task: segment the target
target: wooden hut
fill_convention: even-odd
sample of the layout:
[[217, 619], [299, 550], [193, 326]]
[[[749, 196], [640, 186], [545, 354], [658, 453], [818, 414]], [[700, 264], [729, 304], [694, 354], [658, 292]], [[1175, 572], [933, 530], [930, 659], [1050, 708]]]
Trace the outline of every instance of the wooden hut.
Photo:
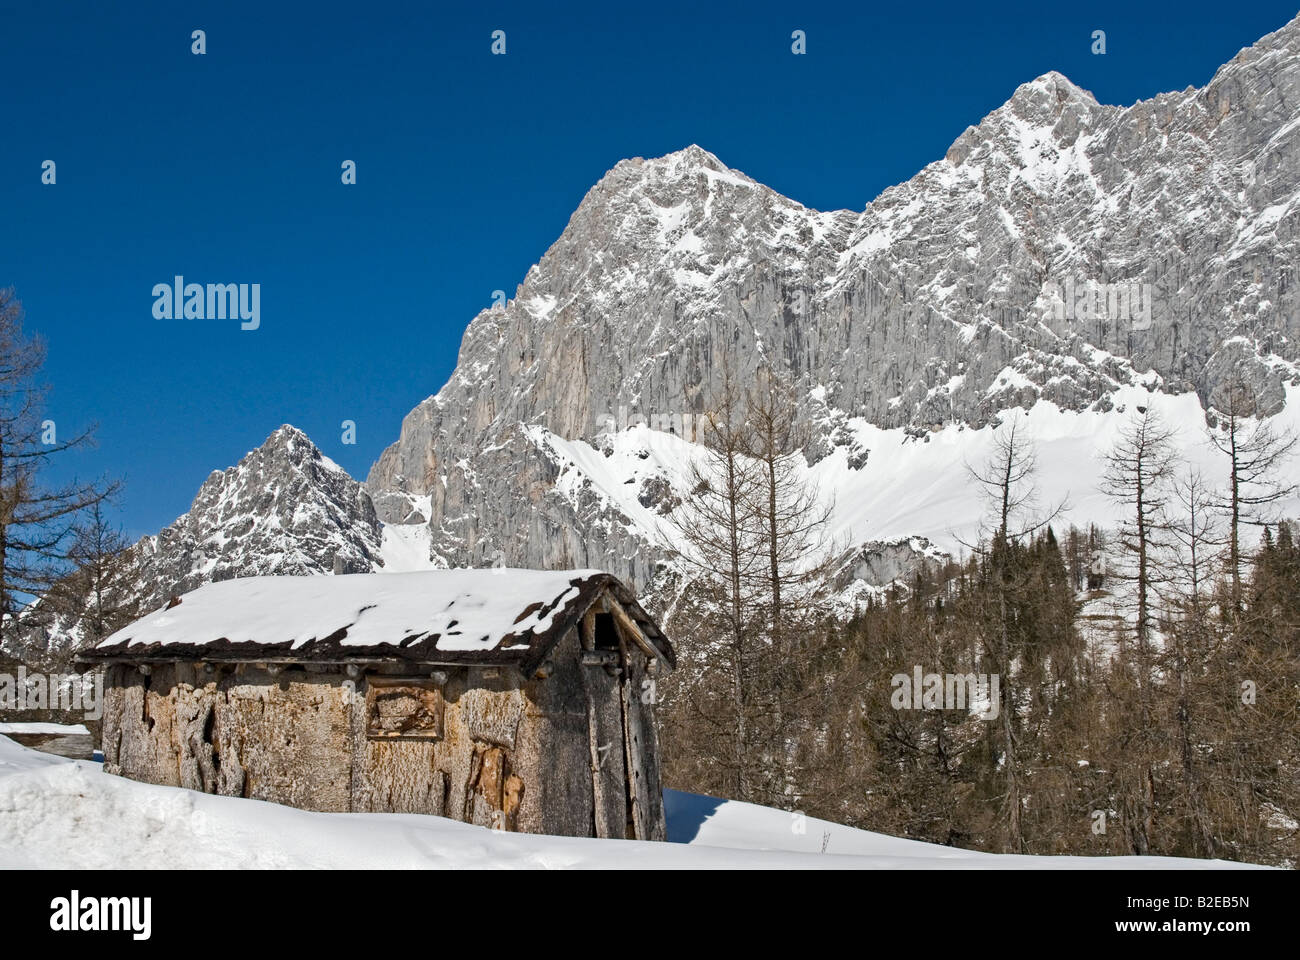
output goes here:
[[102, 744], [106, 771], [147, 782], [272, 801], [310, 810], [434, 814], [505, 830], [562, 835], [664, 840], [665, 831], [654, 708], [656, 674], [675, 665], [672, 646], [622, 583], [604, 572], [494, 569], [307, 577], [250, 577], [205, 585], [105, 639], [83, 659], [106, 666]]

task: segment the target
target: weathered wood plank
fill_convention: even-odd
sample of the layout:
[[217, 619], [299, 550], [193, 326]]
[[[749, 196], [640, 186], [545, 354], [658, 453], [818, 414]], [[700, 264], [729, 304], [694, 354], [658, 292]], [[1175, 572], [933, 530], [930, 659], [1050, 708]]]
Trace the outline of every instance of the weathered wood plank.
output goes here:
[[663, 804], [661, 773], [658, 755], [658, 740], [655, 717], [655, 686], [647, 674], [645, 661], [631, 650], [632, 659], [628, 666], [626, 683], [634, 703], [634, 709], [629, 712], [628, 721], [632, 739], [638, 744], [642, 775], [639, 798], [643, 807], [643, 834], [640, 839], [666, 841], [666, 822]]
[[619, 686], [622, 717], [623, 737], [627, 775], [627, 791], [630, 813], [631, 839], [647, 839], [651, 829], [646, 798], [647, 788], [641, 740], [641, 726], [638, 716], [639, 700], [632, 686], [630, 671], [625, 668], [630, 662], [631, 652], [629, 639], [620, 628], [620, 646], [625, 667]]
[[627, 802], [624, 751], [622, 740], [622, 711], [618, 700], [617, 679], [600, 666], [583, 665], [581, 669], [588, 710], [588, 736], [594, 804], [594, 824], [596, 837], [626, 839], [626, 820]]
[[648, 656], [663, 661], [664, 665], [671, 668], [670, 664], [667, 659], [646, 637], [636, 622], [626, 611], [616, 598], [611, 595], [606, 595], [606, 609], [613, 617], [616, 624], [621, 628], [628, 640]]

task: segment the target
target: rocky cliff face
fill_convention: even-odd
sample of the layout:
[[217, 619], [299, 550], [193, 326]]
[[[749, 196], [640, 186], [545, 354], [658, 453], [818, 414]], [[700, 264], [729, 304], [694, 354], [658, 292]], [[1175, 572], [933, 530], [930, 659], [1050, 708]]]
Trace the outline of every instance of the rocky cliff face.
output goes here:
[[[986, 424], [1007, 408], [1049, 400], [1066, 410], [1107, 409], [1117, 388], [1139, 381], [1170, 393], [1197, 392], [1207, 404], [1234, 371], [1252, 379], [1268, 413], [1283, 404], [1283, 386], [1300, 372], [1300, 326], [1295, 279], [1300, 170], [1300, 19], [1241, 53], [1205, 86], [1122, 107], [1105, 106], [1054, 72], [1021, 86], [1006, 104], [960, 135], [944, 157], [858, 211], [815, 212], [751, 180], [695, 145], [660, 159], [622, 161], [589, 192], [561, 235], [503, 308], [483, 312], [469, 325], [451, 381], [404, 418], [399, 439], [376, 462], [366, 482], [388, 522], [428, 522], [435, 558], [455, 565], [488, 563], [497, 555], [518, 566], [594, 565], [644, 584], [654, 571], [645, 524], [600, 489], [599, 478], [573, 455], [572, 441], [600, 451], [625, 417], [674, 432], [682, 414], [699, 412], [719, 378], [724, 353], [744, 375], [764, 359], [785, 367], [796, 381], [814, 440], [806, 453], [813, 462], [852, 442], [849, 420], [924, 433], [946, 423]], [[671, 468], [627, 480], [648, 490], [648, 510], [671, 493]], [[427, 517], [395, 493], [429, 497]]]

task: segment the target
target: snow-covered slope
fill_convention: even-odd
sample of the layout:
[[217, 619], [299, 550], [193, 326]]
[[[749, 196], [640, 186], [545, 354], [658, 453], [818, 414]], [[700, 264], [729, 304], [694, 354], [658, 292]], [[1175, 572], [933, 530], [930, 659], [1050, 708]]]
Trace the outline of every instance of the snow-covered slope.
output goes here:
[[437, 817], [395, 814], [322, 814], [254, 800], [214, 796], [180, 789], [143, 784], [105, 774], [97, 763], [65, 760], [29, 750], [0, 735], [0, 868], [88, 869], [103, 868], [433, 868], [940, 868], [971, 869], [1039, 867], [1082, 868], [1226, 868], [1242, 866], [1225, 862], [1129, 857], [1108, 858], [995, 856], [889, 837], [815, 820], [799, 821], [787, 812], [669, 791], [665, 798], [671, 843], [566, 838], [497, 832]]
[[[1043, 508], [1066, 502], [1061, 522], [1108, 527], [1120, 519], [1119, 507], [1100, 491], [1104, 455], [1137, 409], [1152, 406], [1175, 433], [1175, 445], [1186, 466], [1198, 468], [1208, 480], [1226, 480], [1227, 463], [1208, 440], [1205, 409], [1196, 393], [1167, 394], [1150, 385], [1126, 385], [1109, 394], [1110, 409], [1067, 410], [1048, 400], [1002, 410], [995, 422], [976, 427], [954, 422], [920, 434], [902, 427], [880, 428], [863, 417], [843, 417], [837, 428], [847, 441], [802, 471], [806, 482], [832, 509], [827, 539], [839, 545], [878, 551], [886, 544], [905, 543], [914, 557], [959, 552], [976, 538], [983, 506], [966, 467], [981, 467], [993, 453], [997, 429], [1017, 418], [1036, 446], [1038, 468], [1035, 478]], [[688, 464], [701, 461], [701, 449], [677, 436], [638, 426], [593, 440], [567, 440], [534, 425], [525, 434], [554, 467], [554, 477], [543, 498], [558, 504], [580, 523], [585, 536], [586, 561], [595, 564], [621, 531], [656, 545], [675, 545], [680, 538], [665, 515], [684, 485]], [[1284, 386], [1285, 405], [1268, 421], [1277, 432], [1300, 434], [1300, 386]], [[885, 584], [911, 567], [883, 564], [858, 573], [871, 585]], [[1300, 495], [1276, 504], [1281, 516], [1300, 516]], [[633, 554], [613, 559], [650, 573], [644, 554]]]

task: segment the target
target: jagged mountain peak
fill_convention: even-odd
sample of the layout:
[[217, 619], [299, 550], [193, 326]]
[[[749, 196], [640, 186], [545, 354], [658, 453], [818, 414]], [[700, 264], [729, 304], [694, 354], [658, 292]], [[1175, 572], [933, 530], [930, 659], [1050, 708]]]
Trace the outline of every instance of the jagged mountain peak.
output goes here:
[[643, 227], [644, 239], [661, 244], [675, 241], [675, 228], [698, 229], [705, 226], [706, 215], [729, 212], [736, 207], [778, 208], [808, 212], [800, 203], [779, 194], [740, 171], [727, 166], [714, 154], [694, 144], [677, 151], [651, 159], [636, 157], [619, 161], [589, 190], [570, 221], [569, 230], [580, 231], [591, 224], [615, 219], [632, 233]]
[[1005, 165], [1020, 167], [1037, 166], [1042, 159], [1071, 148], [1081, 135], [1092, 131], [1120, 112], [1121, 108], [1101, 105], [1091, 93], [1077, 86], [1061, 73], [1050, 71], [1016, 88], [1009, 100], [962, 133], [947, 151], [945, 160], [953, 166], [960, 166], [983, 145], [990, 145], [1002, 156], [1000, 162]]
[[264, 442], [227, 469], [213, 472], [202, 484], [188, 512], [154, 537], [147, 537], [134, 547], [155, 602], [211, 581], [249, 575], [368, 572], [380, 566], [381, 527], [368, 494], [345, 471], [323, 454], [303, 431], [286, 423], [271, 433]]
[[656, 158], [634, 158], [619, 162], [635, 167], [658, 169], [677, 176], [693, 173], [702, 170], [711, 170], [717, 172], [734, 173], [713, 153], [696, 144], [690, 144], [684, 148]]
[[621, 227], [634, 233], [641, 229], [645, 240], [663, 242], [673, 240], [672, 231], [678, 227], [696, 228], [703, 225], [704, 216], [715, 211], [714, 199], [725, 193], [750, 193], [748, 198], [736, 197], [742, 203], [773, 204], [803, 209], [799, 204], [778, 194], [739, 171], [729, 167], [711, 152], [693, 144], [685, 148], [656, 158], [635, 157], [618, 162], [590, 189], [576, 211], [566, 232], [583, 230], [592, 223], [618, 220]]
[[342, 473], [346, 476], [346, 471], [323, 453], [304, 431], [290, 424], [283, 424], [270, 434], [260, 446], [249, 452], [241, 463], [251, 457], [263, 457], [272, 456], [282, 452], [290, 462], [299, 465], [311, 463], [329, 471]]
[[314, 448], [315, 446], [306, 433], [292, 424], [285, 423], [274, 430], [264, 442], [263, 446], [271, 444], [289, 444], [302, 443]]
[[[369, 494], [340, 467], [324, 455], [302, 430], [285, 423], [232, 466], [212, 472], [201, 485], [188, 511], [156, 535], [142, 538], [126, 552], [113, 588], [138, 601], [140, 613], [156, 609], [172, 598], [210, 582], [255, 575], [305, 575], [375, 571], [382, 567], [383, 530]], [[20, 642], [52, 651], [77, 648], [85, 638], [80, 616], [61, 609], [56, 615], [33, 618], [31, 635]]]
[[1078, 86], [1062, 73], [1051, 70], [1020, 86], [1015, 90], [1006, 105], [1013, 107], [1025, 104], [1043, 105], [1055, 110], [1057, 114], [1067, 105], [1077, 102], [1096, 106], [1098, 102], [1092, 93]]

